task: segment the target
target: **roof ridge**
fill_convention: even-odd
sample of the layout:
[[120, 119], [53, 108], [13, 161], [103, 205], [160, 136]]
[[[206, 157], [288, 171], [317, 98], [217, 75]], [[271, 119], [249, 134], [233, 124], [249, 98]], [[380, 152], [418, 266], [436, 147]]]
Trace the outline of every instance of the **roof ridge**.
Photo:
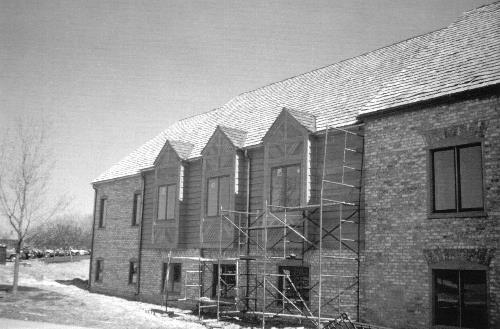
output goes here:
[[183, 121], [196, 117], [220, 110], [223, 111], [225, 106], [229, 103], [241, 96], [255, 92], [269, 87], [278, 84], [306, 75], [314, 73], [323, 70], [327, 68], [336, 66], [341, 64], [347, 61], [357, 59], [393, 46], [401, 44], [442, 30], [447, 28], [448, 26], [416, 35], [381, 47], [370, 51], [365, 52], [355, 56], [343, 59], [334, 63], [323, 66], [310, 71], [305, 72], [277, 81], [268, 84], [260, 87], [243, 92], [231, 98], [221, 106], [207, 111], [196, 114], [191, 115], [180, 120], [167, 127], [164, 131], [168, 130], [170, 126], [181, 123]]
[[[200, 115], [207, 114], [211, 112], [214, 112], [222, 109], [222, 105], [221, 107], [217, 107], [210, 110], [205, 111], [201, 113], [193, 114], [183, 118], [173, 123], [172, 125], [175, 124], [182, 122], [182, 121], [190, 119], [196, 117]], [[168, 127], [167, 128], [168, 130]]]
[[[499, 1], [470, 11], [456, 18], [454, 22], [442, 28], [415, 36], [285, 79], [239, 94], [221, 106], [208, 111], [188, 116], [175, 122], [98, 177], [94, 182], [130, 175], [150, 166], [167, 139], [178, 140], [180, 148], [184, 151], [189, 148], [186, 143], [195, 144], [188, 158], [194, 159], [200, 156], [200, 152], [219, 125], [222, 134], [239, 142], [244, 147], [255, 145], [261, 142], [263, 133], [267, 131], [280, 111], [285, 109], [305, 126], [320, 129], [327, 123], [337, 126], [355, 123], [363, 114], [417, 102], [430, 98], [500, 82], [499, 60], [495, 58], [498, 50], [499, 28], [495, 21], [500, 15]], [[484, 38], [478, 38], [474, 35], [484, 30]], [[477, 83], [471, 78], [482, 74]], [[492, 61], [487, 65], [480, 64], [486, 60]], [[469, 61], [475, 57], [479, 61]], [[461, 65], [467, 61], [472, 64]], [[246, 135], [245, 142], [241, 139]]]
[[248, 91], [243, 92], [232, 98], [226, 103], [224, 105], [239, 97], [262, 89], [290, 80], [309, 74], [317, 72], [333, 66], [339, 65], [347, 61], [357, 59], [371, 54], [381, 50], [419, 38], [424, 36], [447, 28], [448, 26], [440, 28], [416, 35], [412, 37], [409, 37], [403, 40], [392, 43], [370, 51], [365, 52], [355, 56], [346, 58], [331, 64], [325, 65], [321, 67], [305, 72], [277, 81], [268, 84]]
[[482, 10], [486, 7], [500, 5], [500, 0], [499, 0], [486, 4], [484, 4], [478, 7], [463, 12], [459, 19], [457, 19], [457, 21], [461, 20], [464, 16], [469, 15], [474, 12], [476, 12]]

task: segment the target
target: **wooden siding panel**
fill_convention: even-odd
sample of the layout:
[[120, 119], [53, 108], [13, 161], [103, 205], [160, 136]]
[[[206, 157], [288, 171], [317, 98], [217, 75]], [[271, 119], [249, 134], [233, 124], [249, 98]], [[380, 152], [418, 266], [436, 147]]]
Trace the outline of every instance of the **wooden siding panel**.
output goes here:
[[248, 152], [250, 160], [250, 211], [253, 212], [258, 211], [262, 211], [263, 200], [264, 180], [264, 150], [263, 146], [258, 148], [249, 150]]
[[152, 248], [152, 228], [154, 212], [154, 200], [155, 196], [154, 191], [154, 172], [152, 171], [144, 174], [144, 190], [143, 221], [142, 234], [143, 248]]
[[185, 170], [185, 174], [184, 181], [185, 185], [184, 192], [184, 199], [181, 203], [180, 212], [179, 237], [179, 248], [195, 248], [199, 247], [199, 235], [201, 211], [201, 178], [202, 160], [197, 160], [187, 163]]

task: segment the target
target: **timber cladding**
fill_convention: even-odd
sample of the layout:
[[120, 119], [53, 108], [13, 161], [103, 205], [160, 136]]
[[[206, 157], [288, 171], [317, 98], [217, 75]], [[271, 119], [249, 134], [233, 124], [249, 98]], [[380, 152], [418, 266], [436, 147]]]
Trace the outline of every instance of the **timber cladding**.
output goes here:
[[[438, 268], [456, 271], [467, 269], [485, 269], [488, 280], [486, 296], [490, 329], [500, 326], [500, 280], [500, 264], [498, 260], [498, 250], [500, 214], [500, 118], [499, 113], [500, 103], [498, 94], [467, 100], [458, 100], [452, 103], [434, 105], [373, 119], [366, 119], [365, 156], [366, 194], [366, 248], [362, 265], [362, 314], [364, 320], [397, 327], [426, 327], [439, 321], [433, 275]], [[429, 183], [432, 178], [429, 166], [429, 153], [436, 141], [471, 139], [481, 139], [482, 150], [484, 209], [483, 214], [430, 214], [431, 191]], [[480, 257], [487, 249], [489, 257]]]

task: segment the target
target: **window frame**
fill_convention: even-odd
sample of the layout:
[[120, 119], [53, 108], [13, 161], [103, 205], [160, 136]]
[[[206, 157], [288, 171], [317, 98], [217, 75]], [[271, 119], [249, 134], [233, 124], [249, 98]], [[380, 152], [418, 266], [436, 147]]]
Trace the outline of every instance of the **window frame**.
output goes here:
[[[135, 285], [137, 284], [138, 274], [138, 264], [137, 260], [130, 260], [129, 263], [129, 271], [128, 284], [131, 285]], [[134, 279], [135, 277], [135, 281], [134, 283]]]
[[98, 258], [100, 259], [96, 259], [95, 269], [94, 278], [94, 282], [98, 283], [102, 283], [103, 281], [103, 277], [104, 259]]
[[[229, 199], [227, 200], [229, 205], [231, 206], [231, 175], [224, 174], [224, 175], [215, 176], [211, 176], [206, 179], [205, 200], [205, 215], [208, 217], [215, 217], [220, 216], [220, 203], [221, 199], [220, 196], [221, 190], [221, 186], [220, 182], [222, 178], [227, 178], [229, 183]], [[209, 196], [210, 181], [215, 179], [216, 181], [217, 179], [217, 195], [216, 193], [217, 201], [216, 200], [217, 207], [216, 214], [209, 214], [209, 199], [208, 194]]]
[[106, 227], [108, 201], [107, 197], [101, 197], [99, 203], [99, 209], [98, 228], [101, 229]]
[[132, 217], [131, 226], [139, 226], [140, 223], [142, 218], [142, 193], [138, 191], [136, 192], [135, 192], [133, 196], [133, 200]]
[[[182, 277], [182, 263], [173, 263], [163, 262], [161, 275], [160, 292], [162, 294], [166, 292], [173, 294], [180, 294], [182, 289], [181, 287]], [[178, 267], [179, 276], [178, 280], [174, 280], [175, 278], [176, 267]], [[168, 273], [170, 277], [166, 278], [167, 272], [167, 266], [169, 266]], [[178, 283], [178, 290], [175, 290], [176, 286], [176, 283]], [[167, 286], [167, 290], [165, 290], [165, 280]]]
[[[302, 163], [290, 163], [292, 164], [287, 164], [275, 166], [270, 167], [269, 192], [269, 196], [270, 204], [278, 207], [300, 207], [302, 203], [302, 193], [303, 183], [302, 174], [303, 176], [302, 167]], [[287, 191], [287, 186], [286, 182], [287, 178], [286, 169], [290, 167], [297, 167], [300, 171], [299, 178], [298, 205], [289, 205], [288, 203], [286, 191]], [[273, 171], [278, 169], [282, 169], [282, 182], [283, 189], [281, 192], [280, 198], [284, 199], [284, 204], [277, 205], [273, 203]], [[279, 208], [275, 210], [277, 211], [281, 210]]]
[[[229, 295], [230, 291], [234, 291], [236, 284], [236, 274], [237, 270], [235, 264], [225, 263], [221, 263], [220, 267], [222, 274], [220, 275], [221, 279], [225, 279], [226, 283], [225, 288], [221, 292], [220, 298], [225, 298], [227, 299], [235, 297]], [[217, 297], [219, 276], [219, 264], [213, 264], [212, 276], [212, 297]], [[231, 271], [227, 270], [229, 268], [233, 269]]]
[[[305, 270], [303, 269], [307, 269], [307, 282], [310, 287], [311, 281], [311, 274], [310, 267], [306, 265], [280, 264], [282, 265], [278, 265], [278, 272], [280, 275], [277, 279], [277, 287], [282, 294], [289, 298], [293, 298], [293, 296], [288, 296], [284, 290], [284, 285], [285, 279], [283, 270], [288, 270], [291, 272], [291, 268], [300, 268], [301, 272]], [[306, 305], [300, 306], [299, 307], [309, 306], [311, 298], [310, 293], [309, 287], [304, 287], [301, 288], [297, 287], [297, 290], [307, 290], [308, 292], [307, 296], [301, 296], [304, 301]], [[282, 306], [286, 301], [284, 297], [280, 295], [281, 299], [277, 301], [278, 306]], [[294, 285], [298, 286], [297, 285], [294, 281]]]
[[[482, 140], [477, 138], [451, 138], [448, 140], [442, 141], [433, 145], [427, 149], [428, 153], [427, 161], [428, 185], [428, 218], [472, 217], [486, 217], [486, 202], [485, 177], [484, 146]], [[481, 178], [482, 208], [461, 208], [460, 179], [459, 150], [465, 148], [479, 146], [481, 155]], [[454, 175], [455, 191], [455, 209], [451, 210], [435, 210], [435, 181], [434, 158], [434, 152], [453, 150]]]
[[[177, 186], [176, 182], [171, 184], [167, 184], [166, 187], [166, 199], [165, 216], [165, 220], [175, 220], [176, 216], [177, 202]], [[171, 187], [173, 187], [173, 210], [172, 208], [171, 218], [169, 215], [169, 192]]]
[[[459, 277], [461, 272], [470, 271], [480, 271], [484, 273], [485, 279], [485, 308], [486, 324], [489, 324], [489, 311], [490, 307], [489, 302], [489, 295], [488, 290], [489, 284], [488, 267], [482, 265], [459, 262], [449, 262], [442, 264], [434, 264], [430, 266], [430, 283], [431, 291], [430, 295], [431, 311], [430, 327], [435, 328], [460, 328], [457, 326], [453, 326], [438, 324], [436, 324], [437, 320], [436, 276], [436, 271], [445, 270], [458, 272]], [[463, 308], [462, 289], [461, 284], [459, 287], [459, 300], [458, 302], [459, 308]]]
[[[162, 221], [176, 220], [177, 200], [177, 184], [175, 183], [171, 183], [169, 184], [163, 184], [158, 186], [157, 191], [157, 212], [156, 216], [157, 220]], [[165, 206], [165, 210], [163, 216], [163, 218], [160, 218], [160, 206], [161, 202], [160, 197], [160, 192], [161, 188], [165, 188], [165, 200], [164, 204]], [[173, 201], [173, 211], [171, 215], [173, 216], [169, 217], [169, 188], [172, 187], [173, 185], [173, 194], [174, 192]]]

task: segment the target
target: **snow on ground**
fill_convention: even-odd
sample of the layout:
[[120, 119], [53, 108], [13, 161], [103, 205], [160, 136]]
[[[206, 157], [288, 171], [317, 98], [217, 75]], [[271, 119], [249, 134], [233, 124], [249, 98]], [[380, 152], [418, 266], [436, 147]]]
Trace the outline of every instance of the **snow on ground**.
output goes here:
[[2, 318], [42, 321], [56, 323], [96, 328], [171, 328], [192, 329], [205, 328], [200, 324], [195, 322], [197, 318], [180, 310], [176, 310], [177, 317], [171, 318], [153, 314], [150, 310], [161, 308], [157, 305], [127, 300], [120, 298], [91, 293], [84, 289], [84, 281], [88, 275], [88, 259], [70, 263], [48, 264], [38, 261], [32, 261], [29, 266], [20, 266], [20, 291], [17, 297], [5, 292], [12, 281], [13, 263], [8, 263], [4, 266], [0, 266], [0, 324]]

